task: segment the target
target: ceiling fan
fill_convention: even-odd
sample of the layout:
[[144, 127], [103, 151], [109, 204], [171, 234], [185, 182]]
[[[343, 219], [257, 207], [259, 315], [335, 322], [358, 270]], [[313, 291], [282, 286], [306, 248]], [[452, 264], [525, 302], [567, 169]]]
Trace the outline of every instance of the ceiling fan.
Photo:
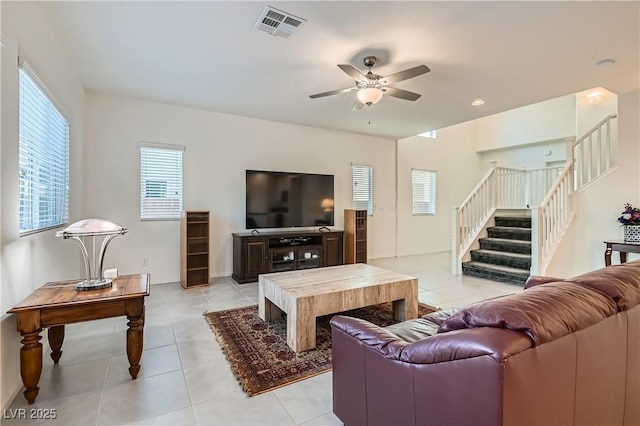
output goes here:
[[375, 64], [378, 59], [374, 56], [366, 56], [363, 61], [364, 65], [369, 69], [366, 75], [362, 73], [352, 66], [347, 64], [339, 64], [338, 67], [347, 74], [356, 80], [356, 87], [341, 89], [310, 95], [312, 99], [338, 94], [350, 92], [356, 92], [357, 99], [352, 108], [353, 110], [360, 109], [365, 105], [370, 106], [378, 102], [384, 94], [406, 100], [413, 101], [418, 99], [422, 96], [416, 93], [388, 86], [388, 85], [412, 78], [429, 72], [430, 70], [426, 65], [422, 65], [407, 69], [384, 77], [372, 73], [371, 69]]

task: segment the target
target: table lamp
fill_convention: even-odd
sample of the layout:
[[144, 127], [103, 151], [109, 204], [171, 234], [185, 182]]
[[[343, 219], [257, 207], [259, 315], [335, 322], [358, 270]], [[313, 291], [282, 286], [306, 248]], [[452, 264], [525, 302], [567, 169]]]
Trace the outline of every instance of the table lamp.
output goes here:
[[[95, 218], [91, 218], [76, 222], [61, 231], [56, 232], [55, 236], [76, 241], [79, 245], [84, 259], [85, 267], [86, 280], [81, 282], [76, 285], [76, 290], [81, 291], [99, 289], [110, 287], [112, 284], [112, 279], [105, 279], [103, 275], [103, 263], [106, 250], [112, 239], [119, 235], [124, 235], [128, 230], [117, 224], [103, 219]], [[92, 237], [92, 261], [90, 262], [88, 251], [84, 241], [84, 237]], [[101, 244], [99, 253], [96, 250], [96, 237], [104, 237]]]

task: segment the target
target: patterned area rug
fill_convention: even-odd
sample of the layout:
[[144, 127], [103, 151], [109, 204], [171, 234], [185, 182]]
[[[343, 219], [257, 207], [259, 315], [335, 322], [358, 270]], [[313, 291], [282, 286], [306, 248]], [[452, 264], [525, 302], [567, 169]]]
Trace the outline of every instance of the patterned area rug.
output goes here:
[[[333, 315], [329, 315], [317, 318], [316, 349], [297, 354], [286, 344], [286, 317], [270, 322], [264, 322], [259, 318], [257, 305], [221, 311], [204, 313], [204, 317], [209, 324], [222, 348], [231, 366], [232, 370], [245, 392], [252, 396], [317, 375], [331, 369], [331, 332], [329, 322]], [[364, 319], [380, 326], [387, 326], [398, 322], [392, 316], [391, 302], [349, 311], [341, 314]], [[435, 311], [431, 307], [420, 305], [419, 316]]]

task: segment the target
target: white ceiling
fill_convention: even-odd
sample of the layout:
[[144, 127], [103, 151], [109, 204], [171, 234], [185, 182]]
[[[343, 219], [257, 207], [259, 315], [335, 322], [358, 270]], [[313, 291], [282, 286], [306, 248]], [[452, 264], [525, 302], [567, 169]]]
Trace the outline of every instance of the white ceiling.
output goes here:
[[[639, 2], [516, 1], [508, 2], [291, 1], [189, 2], [63, 2], [53, 1], [45, 4], [68, 47], [88, 91], [121, 95], [250, 117], [397, 139], [599, 86], [619, 94], [640, 89], [639, 53], [640, 49]], [[364, 72], [363, 57], [372, 54], [380, 59], [373, 71], [383, 76], [421, 64], [431, 67], [431, 72], [393, 86], [423, 94], [419, 100], [412, 102], [386, 96], [376, 105], [353, 112], [354, 92], [311, 100], [310, 94], [353, 86], [354, 81], [335, 65], [350, 64]], [[267, 4], [307, 20], [306, 24], [290, 39], [278, 38], [252, 28]], [[600, 69], [594, 64], [607, 57], [617, 60], [614, 68]], [[474, 98], [483, 98], [487, 103], [481, 107], [471, 107]]]

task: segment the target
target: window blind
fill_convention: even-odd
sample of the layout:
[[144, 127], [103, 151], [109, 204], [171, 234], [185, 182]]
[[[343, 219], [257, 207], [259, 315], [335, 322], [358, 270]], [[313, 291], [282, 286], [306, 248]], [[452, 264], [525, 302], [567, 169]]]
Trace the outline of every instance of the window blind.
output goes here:
[[412, 213], [415, 215], [432, 215], [436, 213], [436, 172], [425, 170], [412, 169]]
[[363, 210], [367, 210], [368, 216], [373, 216], [373, 168], [369, 166], [356, 165], [352, 165], [352, 184], [353, 190], [352, 205], [354, 209]]
[[25, 234], [59, 226], [67, 223], [69, 215], [69, 125], [42, 88], [38, 85], [37, 80], [28, 70], [21, 66], [19, 72], [19, 234]]
[[140, 145], [141, 195], [141, 220], [172, 220], [179, 219], [182, 211], [182, 199], [183, 187], [182, 183], [184, 146], [179, 146], [144, 143]]

